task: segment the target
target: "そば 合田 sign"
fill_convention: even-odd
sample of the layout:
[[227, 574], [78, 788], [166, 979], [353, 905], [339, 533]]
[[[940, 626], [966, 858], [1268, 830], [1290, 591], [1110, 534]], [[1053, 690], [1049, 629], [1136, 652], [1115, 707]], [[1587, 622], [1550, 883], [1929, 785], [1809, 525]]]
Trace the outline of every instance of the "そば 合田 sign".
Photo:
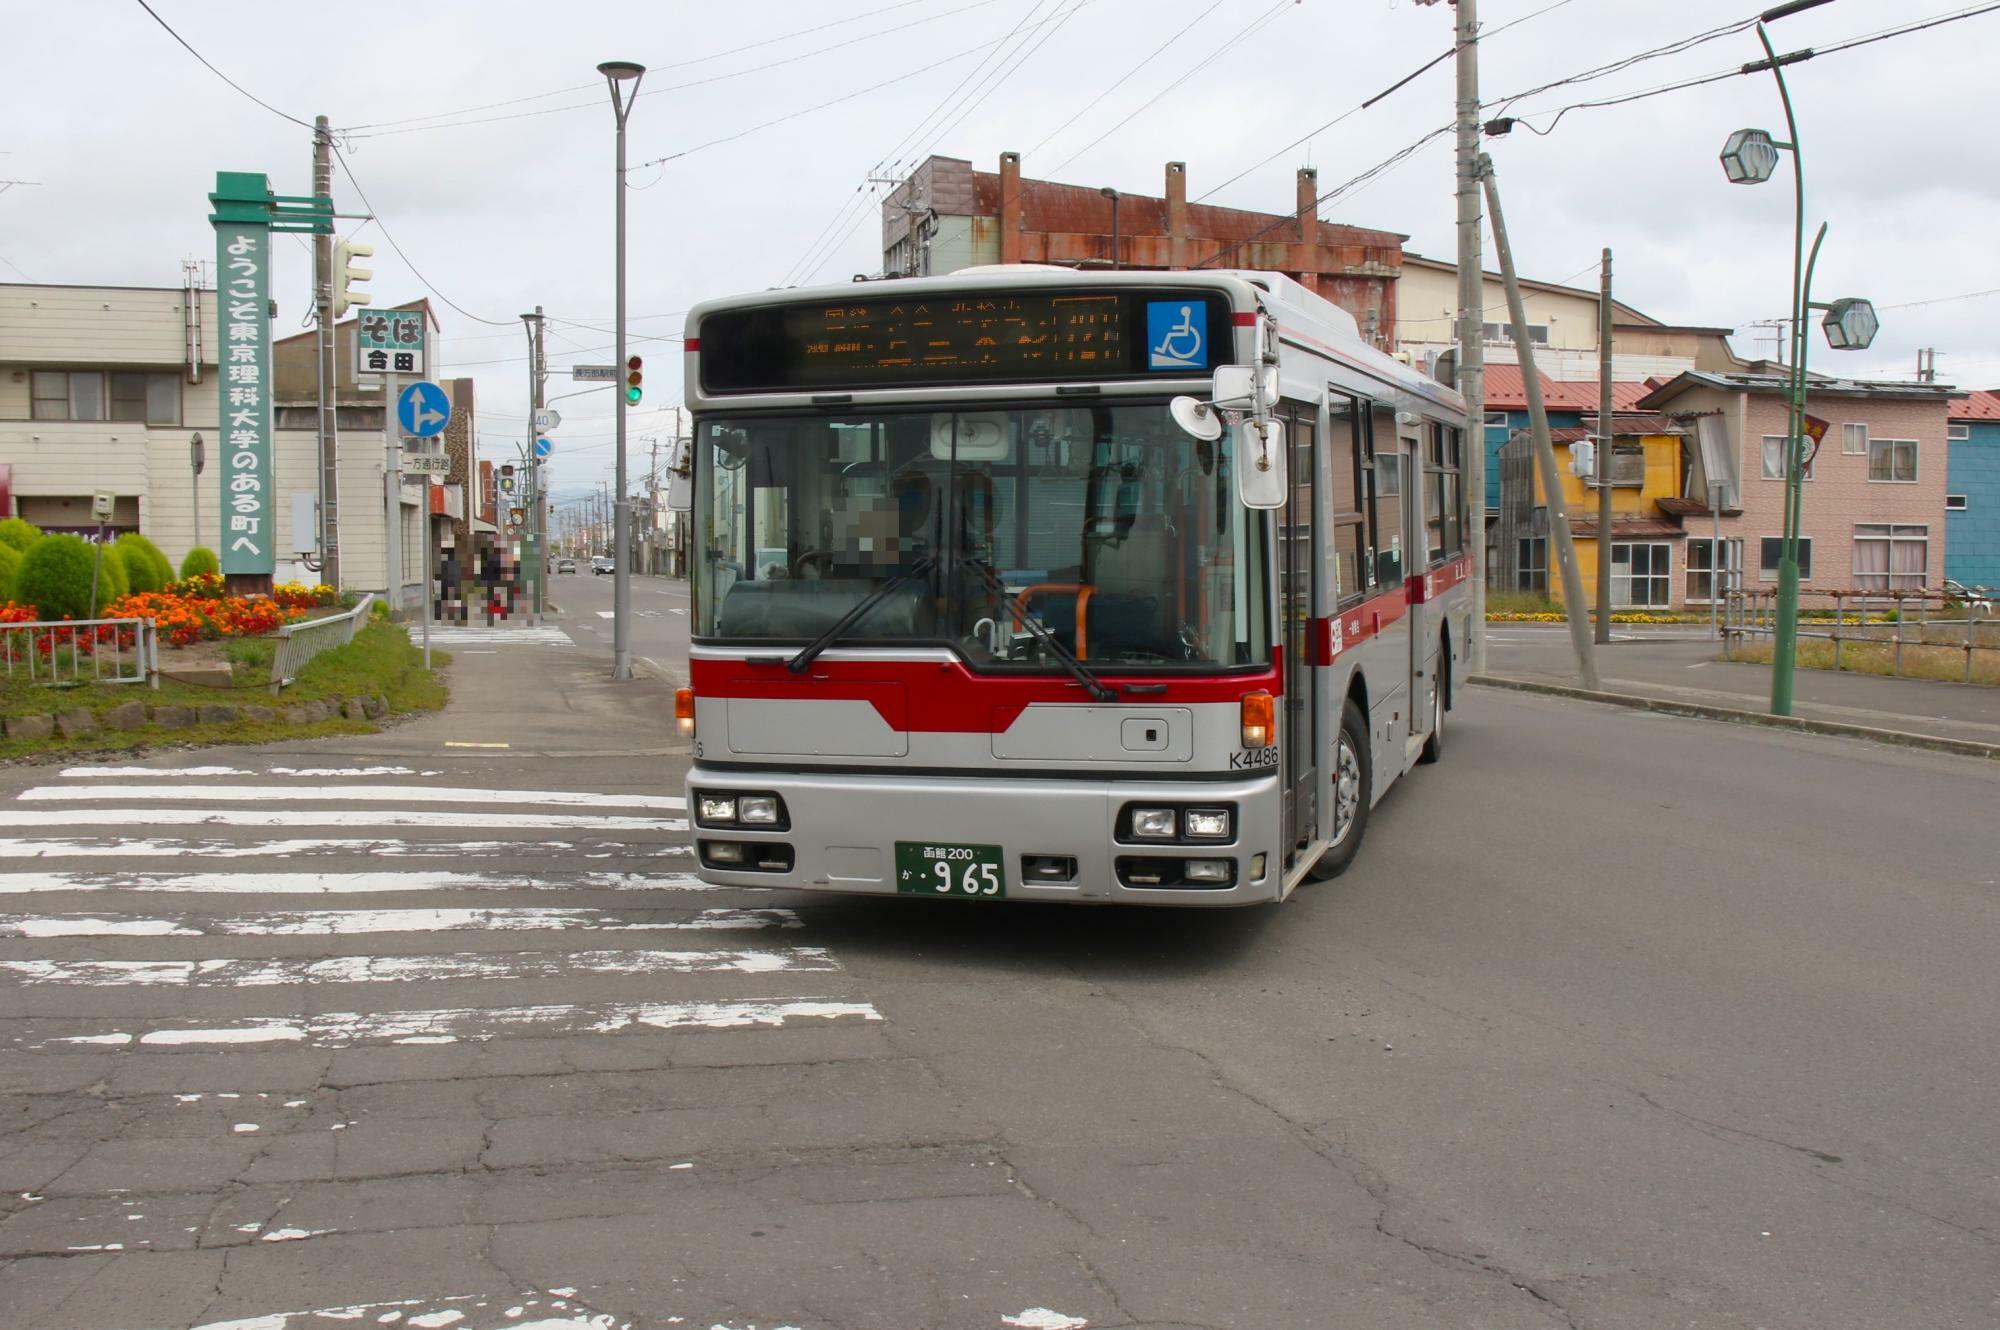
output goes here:
[[269, 231], [265, 225], [216, 222], [221, 374], [219, 410], [221, 418], [221, 498], [220, 567], [225, 575], [271, 575], [275, 566], [275, 525], [271, 498], [272, 470], [269, 304]]
[[421, 310], [384, 310], [363, 312], [357, 320], [355, 370], [358, 375], [419, 375], [425, 372], [425, 312]]

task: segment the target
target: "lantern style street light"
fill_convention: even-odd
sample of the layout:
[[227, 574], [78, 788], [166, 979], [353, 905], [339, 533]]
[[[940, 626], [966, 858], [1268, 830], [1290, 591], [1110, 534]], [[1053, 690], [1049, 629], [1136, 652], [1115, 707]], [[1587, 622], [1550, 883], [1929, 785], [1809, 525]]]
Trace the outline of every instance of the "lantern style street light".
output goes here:
[[[613, 512], [614, 544], [613, 680], [632, 679], [630, 640], [631, 597], [630, 516], [628, 497], [627, 420], [628, 392], [618, 393], [615, 410], [615, 496]], [[645, 66], [625, 61], [607, 61], [596, 66], [607, 82], [616, 119], [615, 304], [615, 342], [617, 363], [627, 361], [626, 250], [626, 126]]]
[[1824, 305], [1810, 301], [1812, 272], [1828, 226], [1822, 222], [1808, 254], [1804, 241], [1804, 189], [1802, 156], [1795, 115], [1782, 71], [1783, 66], [1811, 56], [1810, 50], [1780, 57], [1770, 41], [1765, 23], [1829, 2], [1825, 0], [1790, 0], [1762, 13], [1755, 30], [1767, 58], [1743, 66], [1745, 74], [1768, 68], [1776, 79], [1790, 139], [1781, 142], [1762, 129], [1742, 128], [1730, 135], [1719, 157], [1727, 179], [1736, 184], [1760, 184], [1774, 177], [1781, 152], [1791, 154], [1795, 188], [1794, 264], [1791, 315], [1788, 325], [1792, 349], [1787, 386], [1788, 422], [1784, 475], [1785, 495], [1772, 674], [1771, 712], [1790, 716], [1793, 708], [1800, 581], [1798, 557], [1802, 508], [1809, 339], [1805, 323], [1811, 310], [1826, 311], [1823, 324], [1830, 346], [1838, 350], [1861, 350], [1872, 342], [1879, 324], [1869, 301], [1850, 297]]

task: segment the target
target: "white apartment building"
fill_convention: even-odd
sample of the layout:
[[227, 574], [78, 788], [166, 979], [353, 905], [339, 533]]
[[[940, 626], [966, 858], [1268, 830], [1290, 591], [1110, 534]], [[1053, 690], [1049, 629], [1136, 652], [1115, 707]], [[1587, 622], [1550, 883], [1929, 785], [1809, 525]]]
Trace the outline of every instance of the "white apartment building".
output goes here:
[[[93, 536], [92, 494], [107, 490], [117, 497], [109, 535], [137, 530], [155, 542], [175, 565], [196, 543], [219, 549], [220, 482], [214, 290], [190, 282], [178, 287], [114, 287], [0, 283], [0, 516], [19, 516], [45, 529]], [[351, 429], [339, 449], [341, 581], [349, 589], [381, 591], [384, 587], [385, 465], [379, 396], [344, 388], [340, 424]], [[279, 402], [273, 452], [279, 579], [320, 580], [296, 552], [314, 550], [314, 533], [293, 531], [294, 496], [318, 494], [318, 443], [312, 415]], [[421, 585], [427, 509], [442, 511], [420, 481], [405, 481], [402, 497], [403, 566], [407, 588]], [[207, 466], [197, 481], [189, 465], [192, 439], [204, 438]]]

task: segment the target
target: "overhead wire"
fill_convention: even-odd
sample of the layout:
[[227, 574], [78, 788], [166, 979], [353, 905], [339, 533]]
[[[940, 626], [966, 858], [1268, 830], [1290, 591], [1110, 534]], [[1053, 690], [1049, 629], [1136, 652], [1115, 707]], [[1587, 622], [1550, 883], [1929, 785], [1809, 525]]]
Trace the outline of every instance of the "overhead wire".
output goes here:
[[1027, 155], [1031, 157], [1099, 103], [1163, 54], [1190, 30], [1228, 1], [1215, 0], [1185, 24], [1072, 115], [1030, 148]]
[[220, 70], [188, 42], [151, 7], [146, 0], [136, 0], [140, 7], [179, 44], [222, 81], [243, 96], [275, 115], [305, 129], [312, 130], [313, 125], [262, 100]]
[[339, 165], [391, 247], [422, 286], [446, 305], [461, 315], [478, 323], [496, 327], [513, 327], [519, 320], [492, 320], [473, 313], [454, 302], [425, 277], [396, 240], [351, 169], [346, 154], [336, 145], [333, 150], [334, 159]]

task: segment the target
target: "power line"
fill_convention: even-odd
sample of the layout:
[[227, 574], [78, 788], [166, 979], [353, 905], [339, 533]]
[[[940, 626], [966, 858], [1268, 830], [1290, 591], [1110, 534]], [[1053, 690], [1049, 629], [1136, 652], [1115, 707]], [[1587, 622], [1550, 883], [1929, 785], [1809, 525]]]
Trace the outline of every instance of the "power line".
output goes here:
[[1026, 155], [1031, 158], [1044, 146], [1063, 132], [1105, 98], [1154, 61], [1189, 31], [1223, 4], [1227, 0], [1216, 0], [1131, 68], [1033, 146]]
[[487, 319], [472, 313], [451, 300], [426, 278], [400, 247], [352, 171], [345, 153], [335, 146], [334, 157], [393, 250], [424, 288], [453, 310], [475, 322], [497, 327], [512, 327], [516, 321]]
[[144, 0], [136, 0], [141, 8], [178, 43], [207, 68], [231, 88], [269, 112], [308, 130], [313, 130], [314, 126], [273, 106], [254, 95], [226, 75], [183, 38]]

